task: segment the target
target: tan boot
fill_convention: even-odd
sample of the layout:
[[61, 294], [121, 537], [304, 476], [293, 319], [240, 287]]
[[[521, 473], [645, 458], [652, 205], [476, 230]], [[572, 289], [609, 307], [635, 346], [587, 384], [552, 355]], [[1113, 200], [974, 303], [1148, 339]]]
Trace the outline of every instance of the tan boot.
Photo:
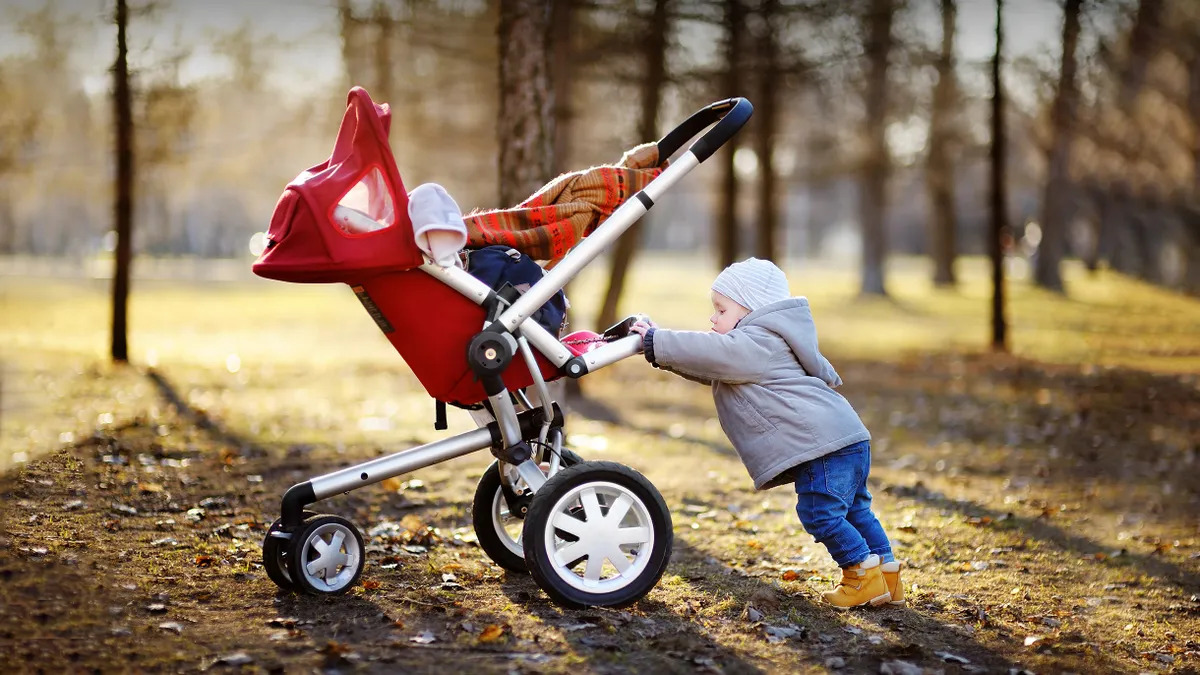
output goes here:
[[835, 589], [823, 594], [825, 602], [837, 608], [849, 608], [868, 604], [879, 605], [889, 602], [892, 598], [882, 574], [879, 556], [873, 553], [863, 562], [843, 569], [843, 578]]
[[900, 570], [901, 566], [898, 560], [881, 564], [882, 576], [891, 595], [890, 605], [905, 605], [904, 588], [900, 578]]

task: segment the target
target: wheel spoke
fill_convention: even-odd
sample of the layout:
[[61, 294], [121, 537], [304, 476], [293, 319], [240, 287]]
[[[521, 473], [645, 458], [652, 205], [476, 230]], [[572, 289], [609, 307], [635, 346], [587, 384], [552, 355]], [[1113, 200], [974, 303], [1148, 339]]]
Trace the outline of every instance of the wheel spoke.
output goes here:
[[553, 527], [560, 529], [577, 537], [582, 537], [585, 532], [589, 530], [589, 524], [582, 521], [566, 513], [559, 512], [555, 514], [552, 523]]
[[632, 501], [627, 494], [621, 494], [615, 501], [609, 509], [606, 518], [613, 526], [619, 526], [632, 505]]
[[606, 556], [619, 573], [625, 573], [631, 566], [631, 562], [628, 558], [627, 554], [618, 547], [614, 545], [610, 549]]
[[650, 532], [649, 528], [643, 527], [629, 527], [627, 528], [617, 528], [615, 536], [615, 540], [617, 544], [641, 544], [650, 541]]
[[345, 538], [345, 533], [339, 530], [334, 533], [329, 544], [329, 548], [336, 552], [341, 550], [342, 544]]
[[596, 523], [600, 522], [602, 515], [601, 510], [595, 488], [589, 487], [582, 491], [580, 497], [585, 514], [586, 520], [592, 523]]
[[589, 552], [587, 559], [584, 578], [589, 581], [599, 581], [601, 572], [603, 566], [604, 556]]
[[310, 577], [315, 577], [318, 571], [322, 569], [323, 565], [320, 559], [318, 559], [308, 563], [305, 567], [307, 572]]
[[589, 547], [586, 542], [580, 541], [571, 544], [555, 552], [555, 556], [559, 564], [563, 566], [567, 566], [579, 559], [589, 554]]
[[323, 539], [318, 537], [311, 541], [311, 545], [317, 552], [319, 556], [323, 556], [329, 547], [328, 543]]

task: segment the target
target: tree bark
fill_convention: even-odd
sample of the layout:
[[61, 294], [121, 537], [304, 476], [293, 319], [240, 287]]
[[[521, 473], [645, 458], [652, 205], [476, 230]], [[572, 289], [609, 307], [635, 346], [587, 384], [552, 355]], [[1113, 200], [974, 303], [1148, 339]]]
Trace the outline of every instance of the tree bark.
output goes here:
[[1069, 173], [1071, 146], [1073, 139], [1072, 128], [1078, 96], [1076, 78], [1076, 50], [1080, 29], [1080, 16], [1082, 0], [1065, 0], [1061, 68], [1058, 89], [1053, 106], [1052, 119], [1054, 138], [1050, 153], [1041, 220], [1042, 236], [1035, 263], [1035, 281], [1040, 287], [1059, 292], [1064, 291], [1059, 264], [1065, 252], [1067, 222], [1070, 214], [1070, 178]]
[[1007, 325], [1005, 315], [1004, 275], [1003, 263], [1004, 259], [1003, 240], [1008, 218], [1005, 172], [1006, 156], [1006, 139], [1004, 117], [1004, 92], [1001, 74], [1003, 51], [1003, 0], [996, 0], [996, 41], [991, 73], [993, 90], [992, 103], [991, 175], [991, 223], [988, 247], [991, 261], [993, 290], [992, 301], [992, 350], [1007, 352]]
[[[671, 0], [656, 0], [650, 25], [643, 44], [645, 48], [644, 55], [646, 66], [640, 94], [641, 105], [638, 129], [639, 142], [657, 140], [658, 117], [666, 75], [666, 54]], [[622, 294], [628, 272], [640, 242], [641, 234], [646, 216], [632, 225], [615, 243], [611, 260], [609, 282], [597, 320], [597, 328], [603, 329], [615, 323], [619, 301]]]
[[[717, 243], [719, 268], [723, 268], [735, 262], [738, 256], [738, 234], [737, 199], [739, 191], [739, 181], [734, 163], [734, 157], [740, 142], [736, 133], [719, 153], [722, 170], [717, 226]], [[743, 60], [743, 47], [747, 10], [743, 0], [725, 0], [726, 52], [725, 56], [727, 68], [724, 80], [724, 96], [738, 96], [744, 71]]]
[[538, 189], [552, 176], [554, 165], [554, 117], [555, 99], [550, 80], [551, 30], [552, 1], [548, 0], [501, 0], [499, 23], [499, 66], [500, 100], [497, 129], [499, 145], [499, 197], [502, 205], [509, 206], [519, 203]]
[[779, 231], [780, 213], [778, 194], [778, 181], [774, 160], [775, 137], [778, 132], [780, 82], [779, 39], [777, 26], [781, 18], [779, 0], [765, 0], [760, 7], [762, 34], [758, 36], [757, 44], [759, 55], [757, 109], [758, 118], [756, 122], [755, 146], [759, 169], [757, 236], [756, 257], [777, 262], [779, 256], [780, 235]]
[[957, 248], [955, 202], [955, 170], [950, 147], [956, 137], [954, 119], [954, 112], [957, 89], [955, 75], [954, 49], [955, 27], [957, 9], [955, 0], [942, 0], [942, 46], [937, 66], [938, 80], [934, 90], [931, 117], [930, 147], [927, 162], [927, 182], [931, 207], [930, 250], [934, 265], [934, 284], [938, 286], [952, 286], [956, 283], [955, 262]]
[[113, 67], [113, 96], [115, 131], [115, 161], [116, 167], [114, 213], [116, 236], [116, 254], [112, 289], [111, 358], [116, 363], [128, 363], [127, 324], [127, 303], [129, 291], [132, 254], [132, 231], [134, 164], [132, 107], [127, 55], [126, 31], [128, 19], [128, 8], [125, 0], [117, 0], [116, 7], [117, 41], [117, 57]]
[[888, 65], [892, 42], [891, 32], [895, 8], [893, 0], [872, 0], [866, 19], [867, 88], [865, 94], [866, 122], [866, 155], [862, 164], [860, 206], [863, 239], [862, 280], [861, 292], [865, 295], [885, 295], [884, 266], [886, 247], [884, 223], [890, 162], [886, 140]]

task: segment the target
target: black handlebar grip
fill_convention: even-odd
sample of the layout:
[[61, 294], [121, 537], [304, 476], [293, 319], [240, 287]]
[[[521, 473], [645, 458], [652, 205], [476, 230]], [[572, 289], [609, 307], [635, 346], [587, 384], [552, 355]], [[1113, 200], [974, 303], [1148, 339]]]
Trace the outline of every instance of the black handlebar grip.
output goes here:
[[750, 118], [754, 108], [746, 98], [736, 97], [713, 103], [699, 110], [658, 141], [660, 164], [681, 148], [683, 144], [708, 126], [716, 122], [715, 126], [691, 145], [689, 149], [697, 158], [699, 162], [703, 162], [738, 132]]

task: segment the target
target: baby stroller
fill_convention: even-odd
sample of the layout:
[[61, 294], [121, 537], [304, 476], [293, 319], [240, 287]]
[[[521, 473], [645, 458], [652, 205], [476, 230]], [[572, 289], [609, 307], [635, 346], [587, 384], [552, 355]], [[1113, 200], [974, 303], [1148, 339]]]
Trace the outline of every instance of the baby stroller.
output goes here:
[[[700, 132], [708, 130], [521, 295], [509, 287], [497, 290], [457, 266], [434, 264], [416, 244], [403, 186], [387, 141], [390, 111], [356, 87], [349, 93], [347, 110], [330, 160], [304, 171], [288, 186], [273, 215], [265, 249], [253, 268], [257, 275], [290, 282], [347, 282], [435, 401], [473, 408], [477, 429], [315, 477], [291, 487], [282, 497], [281, 516], [271, 525], [263, 543], [263, 563], [269, 577], [281, 588], [315, 594], [341, 594], [357, 583], [364, 566], [364, 541], [358, 529], [343, 517], [313, 513], [305, 508], [317, 501], [487, 448], [495, 459], [479, 481], [471, 512], [480, 547], [502, 568], [529, 573], [550, 598], [563, 606], [624, 606], [639, 600], [656, 584], [668, 564], [673, 540], [671, 515], [657, 489], [637, 471], [613, 462], [585, 461], [564, 447], [564, 416], [545, 384], [562, 376], [578, 378], [638, 353], [640, 337], [628, 331], [634, 317], [617, 324], [586, 349], [566, 344], [531, 317], [656, 202], [665, 191], [733, 136], [749, 119], [753, 106], [739, 97], [703, 107], [656, 143], [664, 161]], [[354, 234], [338, 226], [348, 219], [369, 218], [368, 227]], [[345, 198], [356, 190], [365, 210], [345, 210]], [[526, 394], [529, 386], [537, 393], [535, 404]]]

